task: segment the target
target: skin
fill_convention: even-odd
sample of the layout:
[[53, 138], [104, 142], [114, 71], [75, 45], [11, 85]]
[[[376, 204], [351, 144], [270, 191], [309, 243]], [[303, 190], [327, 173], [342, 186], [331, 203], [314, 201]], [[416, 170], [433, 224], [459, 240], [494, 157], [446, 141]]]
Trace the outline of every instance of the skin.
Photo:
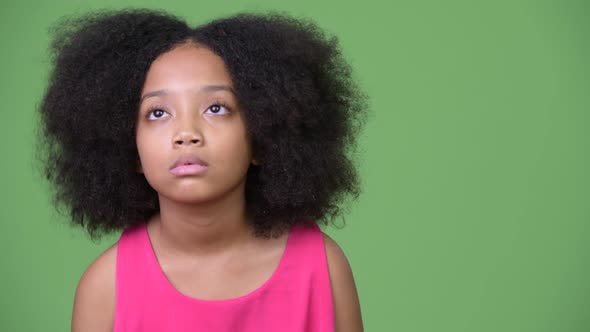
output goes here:
[[[256, 289], [270, 277], [278, 265], [285, 247], [288, 234], [272, 239], [255, 238], [245, 210], [245, 184], [247, 168], [257, 163], [252, 157], [252, 147], [238, 102], [232, 91], [232, 82], [222, 59], [204, 47], [188, 43], [164, 54], [154, 61], [147, 74], [145, 83], [141, 93], [143, 97], [138, 111], [136, 141], [139, 154], [138, 172], [143, 173], [149, 183], [159, 194], [160, 212], [148, 221], [148, 233], [161, 268], [173, 286], [182, 294], [203, 299], [226, 299], [244, 295]], [[115, 311], [115, 275], [117, 247], [115, 243], [92, 262], [83, 274], [76, 290], [72, 320], [72, 331], [112, 331]], [[351, 268], [346, 256], [336, 242], [324, 233], [324, 240], [333, 295], [337, 332], [363, 331], [358, 295]], [[177, 176], [170, 173], [169, 168], [182, 153], [192, 153], [209, 164], [204, 173], [191, 176]], [[211, 86], [224, 86], [228, 89], [206, 89]], [[153, 93], [163, 90], [167, 93]]]

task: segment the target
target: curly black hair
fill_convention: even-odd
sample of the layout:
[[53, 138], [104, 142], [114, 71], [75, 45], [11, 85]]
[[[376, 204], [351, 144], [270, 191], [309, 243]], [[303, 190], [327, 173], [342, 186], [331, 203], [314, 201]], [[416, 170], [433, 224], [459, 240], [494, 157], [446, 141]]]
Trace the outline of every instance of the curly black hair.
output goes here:
[[354, 158], [358, 136], [368, 110], [368, 98], [353, 78], [351, 67], [344, 59], [336, 36], [328, 37], [313, 21], [274, 11], [264, 13], [244, 12], [213, 20], [191, 29], [183, 19], [160, 10], [128, 8], [120, 10], [98, 10], [81, 15], [63, 17], [48, 30], [54, 35], [49, 48], [52, 64], [49, 83], [39, 107], [38, 155], [43, 175], [51, 185], [55, 208], [66, 207], [74, 224], [82, 226], [93, 238], [145, 222], [159, 210], [158, 195], [141, 173], [136, 172], [138, 159], [135, 132], [140, 93], [149, 67], [158, 56], [188, 42], [205, 46], [223, 59], [233, 82], [240, 108], [244, 110], [247, 129], [252, 138], [254, 156], [258, 163], [249, 167], [246, 183], [246, 207], [253, 220], [257, 236], [280, 234], [295, 223], [326, 223], [341, 213], [347, 198], [356, 199], [360, 192], [360, 181]]

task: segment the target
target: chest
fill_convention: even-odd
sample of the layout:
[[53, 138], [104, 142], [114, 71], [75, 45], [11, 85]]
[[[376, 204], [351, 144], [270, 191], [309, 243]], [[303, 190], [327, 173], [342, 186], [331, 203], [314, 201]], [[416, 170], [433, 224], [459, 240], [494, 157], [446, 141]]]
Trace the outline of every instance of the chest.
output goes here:
[[276, 245], [251, 250], [229, 258], [198, 259], [189, 257], [174, 257], [163, 253], [158, 260], [160, 269], [167, 280], [177, 291], [186, 296], [204, 300], [225, 300], [244, 296], [254, 291], [266, 283], [277, 269], [280, 264], [284, 250], [284, 244], [279, 241]]

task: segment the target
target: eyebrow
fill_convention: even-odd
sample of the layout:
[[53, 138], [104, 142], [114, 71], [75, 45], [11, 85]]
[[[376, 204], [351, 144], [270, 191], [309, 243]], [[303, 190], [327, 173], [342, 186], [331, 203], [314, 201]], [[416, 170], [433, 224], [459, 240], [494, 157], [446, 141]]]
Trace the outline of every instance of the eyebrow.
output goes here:
[[[231, 87], [227, 85], [207, 85], [202, 87], [199, 91], [204, 92], [226, 91], [236, 95], [236, 94], [232, 87]], [[171, 93], [171, 91], [166, 89], [160, 89], [162, 90], [157, 90], [150, 92], [149, 92], [142, 96], [140, 100], [140, 105], [143, 101], [143, 100], [149, 97], [166, 95]]]

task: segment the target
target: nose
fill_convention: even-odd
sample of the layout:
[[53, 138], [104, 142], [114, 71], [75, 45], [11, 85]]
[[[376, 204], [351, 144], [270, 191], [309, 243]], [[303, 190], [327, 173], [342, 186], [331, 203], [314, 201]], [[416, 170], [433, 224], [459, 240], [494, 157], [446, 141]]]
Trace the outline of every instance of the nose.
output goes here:
[[179, 108], [177, 111], [177, 115], [175, 123], [175, 134], [173, 137], [173, 146], [177, 148], [187, 145], [199, 145], [203, 143], [202, 125], [196, 113], [189, 107], [184, 108]]
[[186, 131], [186, 130], [178, 133], [174, 138], [174, 146], [179, 146], [195, 144], [199, 144], [203, 141], [202, 140], [201, 136], [194, 131]]

